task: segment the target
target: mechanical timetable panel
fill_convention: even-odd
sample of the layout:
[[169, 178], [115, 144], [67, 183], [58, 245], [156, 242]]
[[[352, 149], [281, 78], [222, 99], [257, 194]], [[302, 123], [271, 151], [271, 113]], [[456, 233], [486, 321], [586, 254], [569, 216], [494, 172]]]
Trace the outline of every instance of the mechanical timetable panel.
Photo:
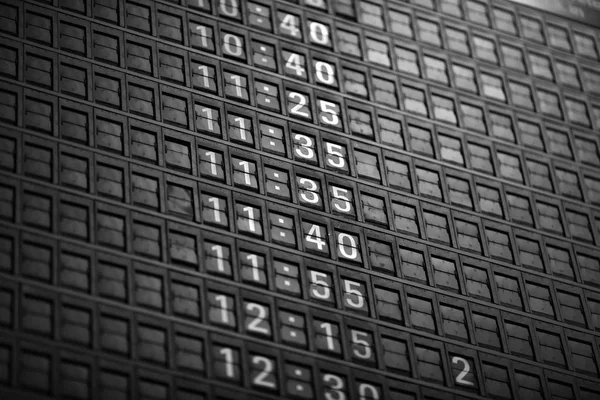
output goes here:
[[147, 400], [547, 400], [600, 400], [600, 28], [502, 0], [0, 0], [0, 399]]

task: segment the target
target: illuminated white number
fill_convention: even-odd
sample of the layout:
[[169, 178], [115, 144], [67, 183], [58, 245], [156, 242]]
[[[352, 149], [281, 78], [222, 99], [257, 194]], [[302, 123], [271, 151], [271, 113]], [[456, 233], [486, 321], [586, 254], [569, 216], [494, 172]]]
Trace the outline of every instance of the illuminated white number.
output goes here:
[[238, 123], [239, 125], [240, 136], [242, 140], [247, 140], [246, 133], [245, 119], [241, 117], [236, 117], [235, 119], [234, 117], [234, 122]]
[[211, 175], [217, 175], [216, 155], [216, 153], [211, 151], [205, 151], [205, 156], [209, 157], [210, 161], [210, 167]]
[[200, 111], [206, 115], [207, 125], [209, 131], [214, 131], [213, 118], [213, 110], [210, 108], [202, 108]]
[[[220, 0], [220, 4], [219, 8], [220, 12], [221, 13], [226, 16], [233, 18], [237, 18], [239, 15], [239, 5], [237, 0]], [[229, 5], [229, 7], [227, 3], [231, 3]]]
[[325, 323], [325, 322], [320, 324], [320, 326], [325, 332], [327, 348], [332, 351], [336, 350], [335, 349], [335, 344], [333, 338], [333, 329], [331, 324], [329, 323]]
[[304, 188], [307, 190], [300, 193], [301, 200], [307, 203], [312, 204], [316, 204], [320, 201], [318, 193], [316, 191], [318, 190], [318, 186], [316, 182], [312, 180], [305, 178], [300, 178], [298, 182], [301, 185], [305, 185], [309, 186]]
[[344, 155], [342, 152], [343, 147], [340, 145], [328, 142], [326, 142], [326, 152], [331, 155], [338, 157], [338, 160], [336, 161], [332, 158], [328, 158], [327, 161], [332, 167], [339, 168], [345, 168], [345, 162]]
[[462, 370], [455, 379], [456, 383], [469, 386], [474, 386], [474, 383], [469, 381], [465, 379], [468, 374], [469, 374], [470, 370], [470, 366], [469, 362], [465, 359], [461, 357], [454, 356], [453, 358], [452, 356], [452, 363], [455, 364], [461, 364], [463, 365]]
[[201, 25], [197, 25], [199, 26], [196, 26], [196, 30], [200, 32], [201, 44], [202, 47], [208, 47], [208, 43], [207, 38], [208, 36], [206, 27]]
[[207, 201], [213, 205], [214, 219], [216, 223], [221, 223], [220, 209], [219, 207], [220, 203], [218, 198], [214, 197], [209, 197]]
[[274, 389], [276, 387], [275, 383], [267, 380], [272, 372], [273, 370], [273, 364], [271, 360], [265, 357], [259, 356], [252, 356], [252, 365], [262, 365], [261, 372], [257, 374], [253, 380], [253, 384], [259, 386], [270, 388]]
[[215, 295], [215, 300], [220, 303], [220, 309], [221, 319], [223, 323], [228, 324], [229, 322], [229, 317], [227, 307], [227, 297], [224, 295], [217, 295], [216, 297]]
[[217, 256], [217, 267], [218, 271], [223, 272], [225, 271], [225, 268], [223, 260], [224, 256], [223, 254], [223, 250], [222, 246], [218, 245], [213, 245], [211, 248], [212, 251], [216, 252]]
[[364, 300], [362, 294], [359, 290], [361, 286], [360, 283], [348, 280], [344, 280], [344, 290], [347, 295], [351, 294], [356, 296], [357, 300], [355, 303], [350, 296], [346, 296], [345, 300], [347, 305], [354, 308], [359, 308], [359, 309], [364, 307]]
[[315, 244], [319, 250], [322, 250], [326, 243], [322, 238], [323, 238], [321, 231], [321, 227], [319, 225], [313, 224], [306, 237], [306, 241]]
[[318, 22], [309, 22], [310, 37], [312, 42], [322, 45], [327, 46], [329, 45], [329, 28], [325, 25]]
[[246, 161], [239, 161], [238, 164], [243, 168], [244, 174], [244, 183], [249, 186], [252, 184], [251, 180], [250, 167], [250, 163]]
[[230, 348], [223, 348], [219, 350], [219, 353], [225, 357], [225, 364], [226, 368], [225, 370], [226, 376], [232, 378], [234, 377], [233, 350]]
[[202, 80], [204, 88], [205, 87], [210, 87], [210, 85], [208, 77], [208, 68], [207, 66], [199, 65], [198, 68], [202, 75]]
[[315, 155], [313, 148], [314, 144], [313, 140], [308, 136], [300, 134], [294, 134], [294, 140], [298, 142], [300, 146], [295, 148], [295, 154], [299, 157], [308, 159], [312, 159]]
[[280, 29], [285, 33], [291, 36], [301, 38], [301, 32], [299, 28], [299, 18], [291, 14], [286, 14], [282, 20], [280, 25]]
[[367, 339], [369, 337], [368, 333], [360, 331], [355, 330], [351, 330], [351, 339], [353, 343], [361, 347], [363, 349], [362, 353], [358, 348], [353, 348], [353, 354], [357, 357], [361, 359], [370, 359], [372, 356], [372, 351], [369, 343]]
[[340, 121], [337, 109], [338, 107], [335, 103], [323, 100], [319, 100], [319, 107], [323, 114], [321, 114], [321, 122], [331, 125], [338, 125]]
[[[354, 260], [358, 257], [357, 244], [355, 238], [351, 235], [344, 233], [338, 233], [338, 249], [341, 255], [346, 258]], [[348, 247], [344, 242], [346, 240], [350, 242]], [[347, 249], [349, 247], [350, 251], [348, 253]], [[357, 306], [357, 308], [361, 308], [363, 306]], [[362, 297], [359, 298], [362, 299]]]
[[250, 231], [252, 232], [256, 232], [256, 229], [254, 217], [254, 208], [252, 207], [244, 207], [242, 210], [248, 214], [249, 228]]
[[289, 100], [297, 100], [297, 104], [290, 110], [290, 113], [296, 115], [307, 118], [311, 118], [309, 114], [301, 109], [308, 104], [307, 97], [297, 92], [290, 92], [288, 96]]
[[[341, 202], [332, 202], [335, 209], [340, 212], [346, 213], [351, 211], [351, 205], [349, 197], [347, 195], [349, 190], [335, 186], [331, 186], [332, 194], [335, 199], [341, 200]], [[340, 203], [344, 203], [344, 207], [341, 206]]]
[[300, 55], [297, 53], [290, 53], [290, 55], [287, 61], [286, 62], [286, 68], [295, 71], [296, 75], [300, 76], [304, 76], [305, 74], [305, 69], [302, 62]]
[[323, 278], [327, 278], [327, 274], [312, 270], [310, 272], [310, 279], [313, 286], [312, 290], [312, 294], [315, 298], [324, 299], [329, 299], [331, 295], [331, 289], [326, 279], [320, 279]]
[[268, 329], [260, 326], [260, 325], [265, 319], [267, 315], [267, 311], [266, 308], [256, 303], [248, 303], [246, 306], [246, 311], [249, 312], [257, 311], [258, 315], [248, 324], [248, 330], [254, 332], [262, 334], [269, 335], [270, 333]]
[[315, 64], [315, 74], [319, 82], [324, 84], [331, 85], [335, 85], [335, 72], [334, 68], [331, 64], [324, 62], [318, 60]]
[[231, 80], [234, 81], [234, 85], [237, 97], [243, 97], [242, 86], [241, 76], [235, 75], [231, 75]]
[[[380, 398], [379, 392], [377, 388], [374, 386], [369, 384], [363, 383], [359, 385], [359, 393], [360, 399], [358, 400], [379, 400]], [[370, 392], [369, 396], [367, 398], [367, 392]]]
[[[223, 40], [224, 48], [229, 55], [233, 56], [238, 57], [242, 56], [242, 45], [243, 47], [242, 41], [239, 37], [231, 34], [225, 34]], [[233, 47], [231, 42], [231, 41], [233, 41]]]
[[246, 257], [247, 260], [251, 262], [252, 270], [252, 274], [253, 280], [258, 281], [260, 281], [259, 271], [258, 264], [258, 256], [255, 254], [248, 254]]
[[341, 377], [331, 374], [325, 374], [323, 377], [323, 381], [329, 386], [329, 390], [325, 394], [326, 400], [345, 400], [346, 398], [344, 391], [343, 393], [344, 387], [344, 381]]

